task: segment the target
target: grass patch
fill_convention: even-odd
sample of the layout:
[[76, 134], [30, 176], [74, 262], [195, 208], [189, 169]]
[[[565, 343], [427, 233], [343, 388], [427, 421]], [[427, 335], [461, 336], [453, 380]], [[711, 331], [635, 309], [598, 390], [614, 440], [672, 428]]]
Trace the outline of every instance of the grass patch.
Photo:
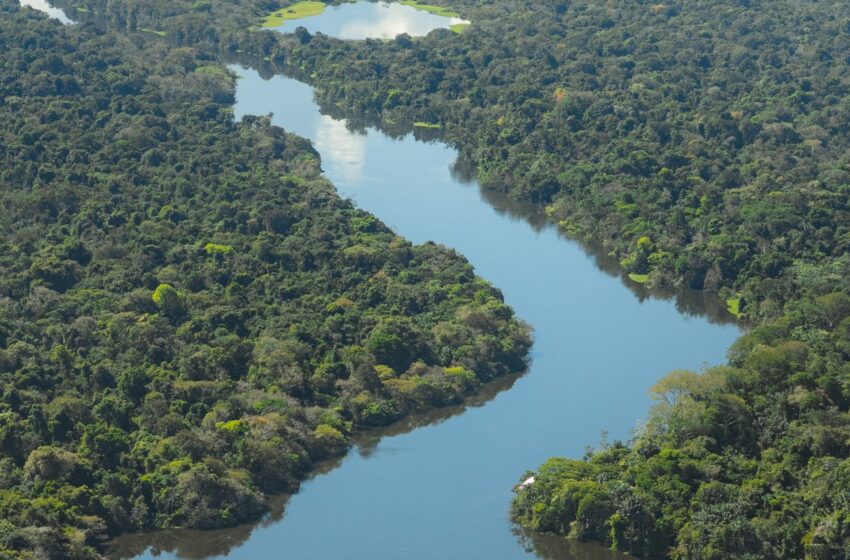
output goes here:
[[442, 125], [438, 123], [431, 123], [422, 121], [414, 122], [414, 127], [418, 128], [437, 129], [442, 128]]
[[400, 0], [400, 3], [407, 6], [436, 15], [446, 17], [460, 17], [458, 13], [446, 7], [432, 5], [419, 2], [416, 0]]
[[326, 5], [322, 2], [318, 1], [302, 1], [281, 9], [265, 17], [262, 24], [263, 28], [272, 28], [282, 26], [286, 21], [300, 19], [321, 14], [325, 9]]
[[627, 276], [634, 282], [642, 284], [646, 284], [649, 280], [649, 274], [643, 274], [631, 273]]
[[165, 35], [168, 34], [164, 31], [160, 31], [148, 28], [143, 28], [139, 31], [145, 32], [152, 33], [161, 37], [167, 36]]
[[449, 28], [452, 31], [456, 33], [463, 33], [469, 28], [471, 24], [466, 22], [461, 22], [463, 23], [458, 23], [450, 25]]
[[730, 298], [726, 300], [727, 310], [733, 315], [740, 318], [742, 314], [742, 307], [740, 298]]
[[195, 72], [201, 74], [205, 74], [221, 78], [225, 78], [229, 79], [230, 77], [229, 73], [223, 68], [219, 66], [213, 65], [206, 65], [195, 68]]

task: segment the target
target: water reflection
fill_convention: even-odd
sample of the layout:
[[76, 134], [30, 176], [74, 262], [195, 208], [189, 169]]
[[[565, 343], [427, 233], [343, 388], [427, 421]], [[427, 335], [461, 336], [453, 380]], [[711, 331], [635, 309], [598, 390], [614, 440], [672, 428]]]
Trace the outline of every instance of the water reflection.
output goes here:
[[54, 7], [46, 0], [19, 0], [21, 6], [28, 6], [34, 9], [42, 12], [66, 25], [76, 23], [67, 17], [63, 10]]
[[593, 543], [580, 542], [576, 540], [555, 535], [545, 535], [518, 529], [516, 533], [518, 539], [526, 551], [535, 553], [538, 558], [544, 560], [630, 560], [632, 557], [611, 550]]
[[423, 36], [434, 30], [468, 22], [456, 17], [446, 17], [433, 14], [396, 3], [359, 1], [338, 6], [327, 7], [322, 14], [301, 19], [286, 21], [280, 26], [273, 29], [278, 32], [289, 33], [302, 26], [312, 33], [320, 33], [345, 40], [382, 39], [391, 39], [403, 33], [413, 36]]
[[336, 120], [326, 115], [322, 116], [317, 122], [314, 145], [323, 156], [323, 162], [325, 169], [332, 170], [332, 174], [344, 177], [346, 181], [356, 182], [362, 180], [366, 156], [365, 135], [348, 129], [346, 121]]
[[247, 524], [225, 529], [214, 530], [171, 529], [148, 533], [124, 534], [107, 552], [107, 558], [127, 558], [146, 553], [155, 558], [165, 554], [187, 560], [197, 560], [229, 555], [230, 551], [244, 544], [249, 538], [254, 530], [275, 524], [283, 518], [284, 509], [288, 496], [279, 496], [268, 499], [269, 512], [260, 524]]
[[[108, 547], [106, 557], [111, 560], [121, 560], [138, 557], [151, 558], [168, 557], [184, 560], [205, 560], [230, 557], [231, 553], [247, 543], [254, 532], [270, 529], [284, 518], [286, 506], [291, 496], [275, 496], [268, 499], [269, 511], [260, 523], [239, 525], [235, 527], [214, 530], [170, 529], [144, 533], [126, 534], [111, 542]], [[411, 415], [404, 419], [389, 426], [361, 432], [354, 437], [354, 452], [360, 457], [367, 460], [379, 454], [390, 454], [394, 452], [393, 448], [382, 448], [378, 445], [387, 437], [399, 436], [425, 426], [436, 426], [471, 409], [485, 405], [501, 393], [510, 389], [523, 374], [519, 373], [502, 377], [487, 384], [476, 394], [471, 396], [461, 405], [451, 406]], [[315, 465], [309, 479], [305, 483], [329, 473], [340, 466], [347, 457], [338, 457]]]

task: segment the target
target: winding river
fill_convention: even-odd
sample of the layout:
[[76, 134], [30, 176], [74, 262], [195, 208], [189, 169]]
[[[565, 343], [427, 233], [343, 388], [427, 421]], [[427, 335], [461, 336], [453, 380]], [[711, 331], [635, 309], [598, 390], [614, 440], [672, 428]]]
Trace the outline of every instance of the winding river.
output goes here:
[[419, 141], [411, 135], [396, 140], [375, 129], [351, 130], [345, 122], [320, 113], [310, 86], [279, 75], [266, 80], [253, 70], [232, 67], [239, 75], [235, 116], [273, 114], [273, 123], [312, 141], [322, 157], [324, 171], [342, 193], [414, 242], [436, 241], [456, 249], [467, 257], [479, 273], [502, 290], [508, 303], [536, 329], [533, 362], [527, 374], [490, 388], [477, 407], [441, 411], [369, 437], [354, 452], [305, 483], [280, 512], [261, 526], [211, 532], [176, 531], [125, 537], [114, 550], [114, 558], [149, 558], [412, 559], [613, 558], [613, 553], [561, 539], [518, 535], [507, 517], [512, 488], [525, 469], [535, 468], [553, 453], [578, 457], [607, 430], [609, 438], [626, 438], [645, 416], [650, 405], [646, 390], [668, 370], [720, 363], [739, 330], [720, 309], [707, 316], [699, 294], [680, 294], [678, 300], [647, 297], [642, 288], [610, 272], [606, 263], [563, 236], [532, 210], [483, 192], [456, 161], [456, 151], [437, 141]]
[[[335, 559], [508, 559], [611, 560], [619, 556], [603, 549], [558, 538], [519, 533], [507, 517], [512, 488], [524, 471], [555, 455], [579, 457], [602, 437], [628, 438], [651, 406], [646, 390], [668, 370], [720, 363], [740, 331], [719, 303], [694, 293], [653, 297], [621, 275], [614, 264], [566, 239], [535, 210], [481, 190], [449, 146], [413, 137], [393, 138], [373, 128], [352, 130], [346, 122], [320, 113], [309, 86], [287, 77], [264, 78], [256, 70], [232, 67], [239, 75], [235, 116], [273, 114], [273, 123], [311, 140], [322, 157], [324, 171], [340, 192], [414, 242], [435, 241], [456, 249], [470, 260], [477, 272], [503, 290], [506, 301], [535, 329], [534, 359], [526, 375], [498, 380], [467, 406], [436, 411], [381, 431], [364, 434], [347, 457], [325, 465], [293, 497], [273, 499], [273, 511], [261, 524], [217, 531], [174, 530], [120, 537], [109, 552], [112, 558]], [[40, 9], [51, 9], [43, 0], [21, 0]]]

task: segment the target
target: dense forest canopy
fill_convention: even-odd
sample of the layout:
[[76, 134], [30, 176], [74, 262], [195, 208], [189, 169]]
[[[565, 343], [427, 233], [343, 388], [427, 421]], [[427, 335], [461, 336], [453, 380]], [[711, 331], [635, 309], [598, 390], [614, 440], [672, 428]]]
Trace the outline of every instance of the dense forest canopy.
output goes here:
[[59, 24], [7, 0], [0, 1], [0, 184], [0, 393], [0, 558], [88, 558], [102, 538], [123, 531], [171, 526], [216, 527], [253, 519], [264, 511], [263, 493], [293, 491], [315, 461], [344, 452], [354, 429], [393, 422], [413, 410], [458, 403], [490, 379], [522, 368], [531, 339], [496, 289], [477, 277], [462, 256], [433, 244], [414, 246], [338, 195], [320, 172], [320, 161], [309, 143], [270, 125], [268, 117], [232, 121], [234, 78], [218, 63], [190, 48], [170, 48], [151, 34], [130, 37]]
[[[595, 540], [650, 558], [850, 558], [850, 502], [847, 473], [850, 454], [850, 300], [848, 242], [850, 67], [850, 3], [809, 0], [705, 0], [602, 2], [587, 0], [438, 0], [474, 23], [462, 35], [438, 30], [419, 40], [400, 35], [393, 41], [345, 42], [301, 30], [289, 36], [258, 29], [264, 17], [288, 3], [275, 0], [196, 1], [63, 0], [60, 4], [111, 29], [137, 31], [150, 39], [144, 47], [177, 56], [186, 45], [209, 57], [266, 62], [272, 70], [292, 73], [312, 83], [326, 109], [391, 128], [411, 128], [416, 121], [441, 124], [443, 133], [475, 165], [484, 186], [539, 205], [572, 236], [602, 244], [637, 281], [717, 292], [759, 325], [733, 347], [728, 365], [703, 372], [673, 372], [653, 389], [660, 403], [633, 442], [606, 444], [580, 461], [555, 459], [539, 468], [534, 485], [518, 491], [513, 510], [517, 520], [531, 528]], [[216, 266], [245, 253], [237, 241], [213, 229], [193, 229], [188, 256]], [[76, 277], [75, 259], [69, 251], [26, 271], [40, 283]], [[160, 300], [190, 304], [192, 289], [154, 271], [144, 287], [146, 297], [165, 283]], [[197, 127], [209, 117], [229, 131], [225, 100], [208, 102]], [[501, 323], [498, 332], [519, 348], [525, 344], [512, 323]], [[151, 307], [147, 313], [186, 336], [163, 309]], [[12, 470], [16, 487], [27, 488], [22, 455]], [[239, 476], [206, 466], [220, 485]], [[215, 70], [197, 70], [191, 63], [182, 72], [214, 79]], [[287, 173], [321, 183], [301, 167]], [[39, 257], [42, 227], [30, 234]], [[210, 94], [230, 92], [213, 79]], [[483, 362], [500, 359], [488, 346]], [[232, 135], [255, 129], [241, 124]], [[261, 120], [256, 134], [269, 134]], [[326, 424], [344, 433], [338, 422]]]

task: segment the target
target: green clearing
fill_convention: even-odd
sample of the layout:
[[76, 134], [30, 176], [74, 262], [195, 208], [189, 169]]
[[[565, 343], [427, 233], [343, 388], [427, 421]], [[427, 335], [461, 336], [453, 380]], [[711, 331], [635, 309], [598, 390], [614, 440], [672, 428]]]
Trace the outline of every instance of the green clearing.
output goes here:
[[730, 298], [726, 300], [726, 302], [728, 311], [735, 316], [740, 318], [742, 314], [742, 307], [740, 298]]
[[427, 4], [418, 2], [415, 0], [399, 0], [399, 3], [420, 10], [428, 12], [432, 14], [447, 17], [460, 17], [460, 14], [451, 9], [446, 7]]
[[456, 33], [463, 33], [469, 28], [471, 24], [463, 22], [465, 23], [458, 23], [450, 25], [449, 28], [452, 31]]
[[422, 121], [418, 121], [414, 123], [414, 127], [418, 128], [437, 129], [442, 128], [442, 125], [438, 123], [431, 123]]
[[649, 280], [649, 274], [643, 274], [631, 273], [627, 276], [634, 282], [642, 284], [646, 284]]
[[281, 9], [265, 17], [262, 24], [263, 28], [272, 28], [281, 26], [285, 21], [300, 19], [321, 14], [325, 9], [326, 5], [322, 2], [318, 1], [302, 1]]

